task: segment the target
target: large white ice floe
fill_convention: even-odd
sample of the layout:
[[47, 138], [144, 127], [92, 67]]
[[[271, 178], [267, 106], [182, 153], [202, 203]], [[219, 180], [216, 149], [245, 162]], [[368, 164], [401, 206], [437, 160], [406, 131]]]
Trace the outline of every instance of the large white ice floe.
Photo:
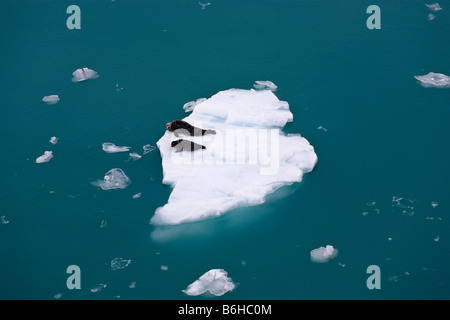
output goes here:
[[338, 255], [338, 250], [333, 247], [334, 246], [328, 245], [326, 247], [322, 247], [315, 249], [310, 252], [311, 258], [312, 261], [318, 263], [325, 263], [334, 258]]
[[39, 164], [42, 163], [49, 162], [53, 157], [53, 152], [51, 151], [45, 151], [44, 154], [38, 157], [35, 162]]
[[221, 296], [225, 294], [225, 293], [234, 289], [235, 285], [229, 277], [226, 271], [222, 269], [212, 269], [204, 274], [197, 280], [193, 283], [188, 286], [186, 290], [181, 290], [188, 295], [195, 296], [208, 292], [216, 296]]
[[427, 74], [420, 76], [414, 76], [415, 79], [419, 81], [423, 87], [447, 88], [449, 88], [450, 86], [450, 77], [444, 74], [431, 72]]
[[126, 175], [122, 169], [116, 168], [111, 170], [106, 173], [103, 180], [98, 180], [92, 183], [93, 185], [101, 187], [103, 190], [122, 189], [126, 188], [130, 183], [130, 180]]
[[86, 68], [77, 69], [77, 70], [73, 72], [73, 76], [72, 81], [75, 82], [85, 81], [85, 80], [98, 78], [99, 76], [97, 72], [88, 68], [84, 67]]
[[[317, 161], [317, 157], [312, 146], [299, 134], [286, 134], [281, 131], [286, 123], [294, 121], [287, 102], [280, 101], [271, 90], [252, 90], [230, 89], [217, 94], [197, 105], [191, 114], [183, 120], [196, 127], [215, 130], [216, 134], [193, 137], [181, 134], [176, 138], [173, 132], [166, 131], [164, 135], [157, 143], [162, 157], [163, 183], [173, 186], [173, 190], [166, 205], [157, 209], [150, 223], [157, 225], [171, 225], [202, 220], [221, 215], [235, 208], [258, 205], [264, 202], [266, 196], [281, 187], [302, 181], [303, 174], [312, 171]], [[180, 139], [190, 140], [207, 148], [202, 150], [177, 152], [171, 146], [171, 142]]]
[[49, 105], [58, 103], [60, 100], [59, 96], [57, 95], [50, 95], [48, 96], [44, 96], [42, 99], [42, 101]]
[[112, 153], [127, 152], [130, 150], [130, 147], [124, 146], [116, 146], [116, 145], [112, 143], [107, 142], [102, 144], [102, 150], [108, 153]]

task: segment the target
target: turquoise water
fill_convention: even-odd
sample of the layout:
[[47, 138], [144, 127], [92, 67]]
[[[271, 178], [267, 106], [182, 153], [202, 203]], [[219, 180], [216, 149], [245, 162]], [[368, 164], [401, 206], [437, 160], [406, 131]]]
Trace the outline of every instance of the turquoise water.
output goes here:
[[[196, 1], [4, 1], [0, 2], [1, 87], [0, 146], [0, 213], [9, 223], [0, 225], [0, 299], [51, 299], [60, 292], [62, 299], [190, 299], [181, 291], [209, 269], [224, 268], [238, 287], [222, 297], [232, 299], [450, 299], [449, 201], [450, 155], [446, 141], [450, 134], [450, 89], [425, 89], [412, 77], [433, 71], [450, 75], [450, 5], [443, 1], [434, 21], [426, 20], [430, 12], [422, 0], [380, 1], [382, 30], [366, 29], [368, 1], [215, 0], [203, 11]], [[285, 132], [300, 132], [315, 148], [319, 161], [313, 172], [306, 175], [303, 183], [279, 190], [258, 207], [237, 209], [217, 219], [161, 229], [148, 224], [155, 210], [167, 202], [171, 188], [162, 184], [161, 158], [157, 150], [132, 163], [126, 153], [106, 154], [100, 147], [105, 141], [128, 146], [142, 154], [142, 145], [153, 144], [164, 134], [166, 121], [184, 117], [183, 103], [231, 88], [251, 88], [255, 80], [272, 80], [279, 88], [275, 95], [289, 103], [295, 122], [286, 126]], [[133, 181], [126, 190], [104, 191], [89, 184], [113, 168], [122, 168]], [[340, 254], [325, 265], [310, 262], [309, 251], [328, 244], [335, 246]], [[66, 7], [76, 3], [81, 9], [81, 30], [66, 29]], [[66, 289], [66, 267], [77, 264], [81, 270], [81, 290]], [[72, 84], [72, 71], [85, 66], [98, 71], [100, 78]], [[378, 265], [381, 270], [381, 290], [367, 290], [367, 266]], [[111, 271], [109, 263], [118, 256], [133, 261], [125, 270]], [[33, 161], [46, 150], [53, 150], [54, 158], [47, 164], [37, 165]], [[62, 100], [54, 105], [45, 105], [41, 98], [56, 93]], [[101, 283], [108, 286], [95, 294], [89, 290]], [[54, 147], [48, 141], [54, 135], [60, 139]], [[142, 198], [131, 199], [141, 191]], [[117, 93], [116, 84], [124, 89]], [[104, 219], [107, 227], [99, 228]]]

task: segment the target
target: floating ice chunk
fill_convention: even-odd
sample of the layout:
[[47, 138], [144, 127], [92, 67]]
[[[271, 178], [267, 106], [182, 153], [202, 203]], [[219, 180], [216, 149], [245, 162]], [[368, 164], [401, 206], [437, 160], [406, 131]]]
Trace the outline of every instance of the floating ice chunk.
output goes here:
[[198, 2], [201, 7], [202, 10], [207, 9], [205, 8], [211, 4], [209, 2], [204, 4], [205, 3]]
[[58, 143], [59, 139], [60, 138], [55, 137], [50, 137], [52, 138], [48, 141], [52, 144], [55, 145]]
[[0, 216], [0, 223], [3, 224], [9, 224], [10, 222], [8, 219], [7, 221], [5, 216]]
[[135, 161], [140, 159], [143, 157], [137, 153], [130, 153], [129, 155], [131, 159]]
[[431, 21], [435, 19], [436, 17], [434, 14], [430, 13], [429, 13], [427, 17], [428, 21]]
[[450, 77], [443, 74], [430, 72], [428, 74], [420, 76], [415, 76], [413, 77], [419, 81], [423, 87], [447, 88], [450, 88]]
[[107, 221], [106, 220], [102, 220], [100, 226], [100, 228], [105, 228], [107, 225]]
[[134, 195], [133, 194], [132, 199], [137, 199], [141, 197], [142, 193], [138, 193]]
[[123, 258], [117, 257], [111, 261], [111, 270], [114, 271], [123, 269], [127, 267], [131, 262], [131, 260], [121, 259]]
[[143, 154], [145, 155], [155, 150], [156, 148], [156, 147], [149, 144], [144, 146], [143, 145], [143, 150], [144, 150]]
[[108, 286], [105, 284], [100, 284], [90, 289], [91, 292], [96, 293], [101, 291]]
[[267, 90], [267, 89], [272, 91], [276, 91], [278, 87], [273, 82], [269, 81], [255, 81], [254, 88], [258, 90]]
[[440, 236], [438, 235], [433, 239], [435, 242], [439, 242], [440, 240]]
[[328, 130], [328, 129], [322, 126], [320, 126], [316, 129], [319, 130], [321, 130], [325, 132], [329, 131]]
[[129, 286], [130, 289], [134, 289], [136, 286], [136, 282], [131, 282]]
[[120, 84], [116, 84], [115, 89], [118, 93], [119, 92], [123, 90], [123, 88], [118, 85]]
[[325, 247], [321, 247], [317, 249], [315, 249], [310, 252], [311, 258], [312, 261], [318, 263], [325, 263], [334, 258], [338, 255], [338, 250], [333, 247], [334, 246], [328, 245]]
[[436, 3], [432, 4], [425, 4], [429, 9], [436, 12], [442, 10], [442, 9], [439, 4], [440, 3]]
[[281, 101], [269, 90], [261, 91], [233, 89], [220, 92], [209, 99], [196, 106], [195, 110], [184, 120], [196, 127], [214, 129], [216, 134], [189, 138], [193, 141], [205, 146], [206, 150], [177, 153], [172, 150], [173, 133], [167, 131], [157, 144], [162, 156], [163, 183], [170, 185], [174, 188], [166, 205], [157, 209], [151, 220], [152, 225], [171, 225], [202, 220], [219, 216], [235, 208], [258, 205], [264, 202], [267, 195], [282, 187], [301, 182], [304, 174], [310, 172], [315, 166], [317, 159], [314, 149], [306, 139], [297, 134], [284, 134], [281, 130], [286, 123], [293, 120], [288, 103]]
[[434, 209], [435, 208], [439, 205], [439, 202], [432, 201], [431, 205]]
[[122, 189], [126, 188], [130, 183], [130, 180], [123, 171], [122, 169], [116, 168], [115, 168], [106, 173], [104, 177], [104, 180], [99, 180], [95, 182], [92, 183], [93, 185], [101, 187], [103, 190]]
[[192, 112], [198, 104], [199, 104], [207, 100], [206, 98], [199, 98], [201, 99], [196, 99], [198, 100], [188, 102], [183, 105], [183, 110], [184, 108], [185, 112]]
[[125, 152], [129, 151], [130, 147], [122, 146], [116, 146], [115, 144], [111, 143], [103, 143], [102, 146], [103, 151], [107, 152], [108, 153], [112, 153]]
[[161, 270], [166, 271], [168, 270], [168, 267], [164, 265], [161, 265], [160, 269], [161, 267]]
[[58, 293], [54, 295], [53, 298], [57, 300], [61, 298], [63, 295], [62, 293]]
[[60, 100], [60, 99], [58, 95], [51, 95], [43, 97], [42, 101], [49, 105], [58, 103]]
[[98, 78], [99, 76], [97, 72], [88, 68], [80, 68], [82, 69], [77, 69], [77, 70], [73, 72], [73, 77], [72, 81], [75, 82], [85, 81], [85, 80]]
[[53, 157], [53, 152], [51, 151], [45, 151], [43, 155], [40, 156], [36, 159], [36, 163], [40, 164], [41, 163], [49, 162]]
[[216, 296], [221, 296], [227, 292], [233, 290], [235, 286], [231, 278], [228, 277], [226, 271], [222, 269], [212, 269], [204, 274], [196, 281], [188, 286], [186, 290], [181, 290], [188, 295], [193, 296], [201, 295], [207, 291]]

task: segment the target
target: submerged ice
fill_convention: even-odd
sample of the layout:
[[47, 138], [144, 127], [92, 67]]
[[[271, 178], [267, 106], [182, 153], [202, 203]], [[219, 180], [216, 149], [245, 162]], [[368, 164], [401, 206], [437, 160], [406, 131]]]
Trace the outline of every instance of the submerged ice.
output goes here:
[[[183, 120], [194, 126], [206, 129], [213, 129], [217, 133], [198, 137], [181, 135], [177, 139], [172, 132], [167, 131], [157, 144], [162, 156], [163, 183], [173, 186], [173, 190], [166, 205], [157, 209], [150, 223], [157, 225], [171, 225], [202, 220], [221, 215], [235, 208], [258, 205], [264, 202], [267, 195], [282, 187], [302, 181], [303, 174], [312, 171], [317, 161], [317, 156], [308, 141], [299, 134], [286, 134], [281, 131], [286, 123], [294, 121], [287, 102], [280, 101], [271, 90], [252, 90], [230, 89], [219, 93], [197, 105], [191, 114]], [[171, 142], [181, 138], [206, 146], [206, 149], [192, 152], [175, 152], [171, 146]]]
[[103, 180], [99, 180], [92, 183], [93, 185], [101, 187], [103, 190], [122, 189], [126, 188], [130, 183], [130, 180], [123, 171], [122, 169], [116, 168], [111, 170], [106, 173]]
[[208, 292], [216, 296], [222, 296], [227, 292], [233, 290], [235, 286], [231, 278], [228, 277], [226, 271], [222, 269], [212, 269], [204, 274], [197, 280], [193, 283], [188, 286], [186, 290], [181, 290], [188, 295], [195, 296]]

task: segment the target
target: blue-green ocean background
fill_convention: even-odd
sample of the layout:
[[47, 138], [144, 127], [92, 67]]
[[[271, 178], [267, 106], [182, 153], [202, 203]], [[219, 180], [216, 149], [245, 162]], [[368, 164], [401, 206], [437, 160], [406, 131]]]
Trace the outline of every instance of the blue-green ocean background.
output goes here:
[[[0, 213], [9, 223], [0, 225], [0, 299], [51, 299], [60, 292], [62, 299], [191, 299], [181, 291], [209, 269], [224, 268], [238, 286], [223, 299], [450, 299], [450, 153], [448, 141], [450, 134], [450, 89], [422, 88], [413, 77], [433, 71], [450, 75], [450, 2], [443, 1], [434, 21], [426, 20], [430, 11], [421, 0], [374, 1], [356, 0], [215, 0], [203, 11], [196, 0], [37, 1], [1, 0], [0, 5], [0, 106]], [[128, 153], [108, 154], [100, 149], [103, 142], [132, 146], [132, 151], [142, 153], [142, 145], [153, 144], [164, 134], [165, 122], [184, 117], [183, 103], [231, 88], [250, 89], [255, 80], [270, 80], [279, 86], [277, 97], [289, 102], [295, 120], [284, 131], [303, 134], [315, 148], [319, 161], [313, 172], [306, 175], [301, 184], [279, 190], [260, 206], [236, 210], [214, 220], [160, 229], [148, 224], [156, 208], [165, 204], [172, 189], [162, 184], [161, 158], [158, 149], [135, 162], [128, 160]], [[133, 181], [126, 190], [104, 191], [90, 184], [113, 168], [122, 168]], [[340, 250], [337, 258], [324, 265], [310, 262], [310, 250], [329, 244]], [[368, 30], [366, 8], [373, 3], [381, 7], [382, 30]], [[77, 264], [81, 269], [81, 290], [66, 289], [66, 267]], [[81, 30], [68, 30], [66, 8], [73, 3], [81, 8]], [[381, 290], [367, 290], [367, 266], [378, 265], [381, 269]], [[98, 71], [100, 78], [72, 84], [72, 71], [85, 66]], [[133, 261], [126, 269], [111, 272], [110, 261], [118, 256]], [[47, 150], [52, 150], [55, 156], [49, 163], [38, 165], [33, 161]], [[62, 100], [56, 105], [46, 105], [41, 98], [56, 93]], [[89, 291], [100, 283], [108, 285], [99, 293]], [[400, 203], [411, 208], [396, 207], [393, 197], [403, 197]], [[52, 135], [60, 138], [58, 145], [48, 143]], [[142, 198], [131, 199], [141, 191]], [[101, 220], [108, 222], [100, 229]], [[116, 91], [116, 83], [124, 90]]]

